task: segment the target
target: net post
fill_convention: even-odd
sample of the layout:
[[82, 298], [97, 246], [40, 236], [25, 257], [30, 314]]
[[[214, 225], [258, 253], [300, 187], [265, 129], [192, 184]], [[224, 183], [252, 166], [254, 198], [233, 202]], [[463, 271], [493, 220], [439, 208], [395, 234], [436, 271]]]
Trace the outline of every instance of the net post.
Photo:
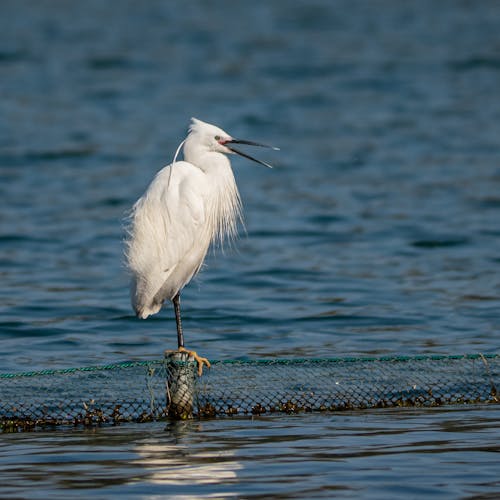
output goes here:
[[177, 420], [184, 420], [193, 418], [193, 404], [197, 365], [194, 359], [189, 353], [176, 351], [166, 351], [165, 356], [167, 372], [166, 389], [166, 397], [167, 405], [166, 412], [168, 417]]

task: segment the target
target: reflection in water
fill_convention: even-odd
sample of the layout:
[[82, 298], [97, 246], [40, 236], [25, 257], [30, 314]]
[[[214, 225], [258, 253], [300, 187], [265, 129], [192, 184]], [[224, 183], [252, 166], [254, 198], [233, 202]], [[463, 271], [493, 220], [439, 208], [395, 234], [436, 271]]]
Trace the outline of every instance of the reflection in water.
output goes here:
[[[242, 469], [243, 465], [234, 459], [234, 450], [226, 448], [211, 448], [201, 449], [197, 446], [190, 446], [190, 437], [194, 433], [203, 433], [203, 425], [190, 422], [179, 422], [167, 426], [165, 431], [172, 436], [172, 443], [152, 437], [138, 443], [135, 449], [139, 456], [136, 462], [138, 466], [145, 468], [148, 472], [148, 483], [168, 485], [217, 485], [234, 483], [237, 479], [237, 471]], [[225, 492], [224, 495], [232, 496], [232, 492]], [[202, 498], [209, 498], [213, 495], [209, 494]], [[218, 492], [215, 496], [221, 496]]]

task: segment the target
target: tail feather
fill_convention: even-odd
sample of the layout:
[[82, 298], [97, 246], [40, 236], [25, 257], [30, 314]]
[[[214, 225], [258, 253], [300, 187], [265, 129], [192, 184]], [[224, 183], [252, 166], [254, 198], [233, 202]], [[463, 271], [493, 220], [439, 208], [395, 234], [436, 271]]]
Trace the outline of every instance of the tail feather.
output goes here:
[[136, 316], [141, 319], [146, 319], [151, 315], [158, 313], [160, 311], [162, 304], [158, 304], [153, 307], [144, 306], [138, 308], [134, 307], [135, 313], [136, 311]]
[[163, 301], [159, 301], [155, 300], [155, 295], [147, 292], [147, 284], [137, 279], [133, 279], [131, 289], [131, 300], [132, 306], [138, 318], [145, 319], [149, 316], [158, 313], [163, 305]]

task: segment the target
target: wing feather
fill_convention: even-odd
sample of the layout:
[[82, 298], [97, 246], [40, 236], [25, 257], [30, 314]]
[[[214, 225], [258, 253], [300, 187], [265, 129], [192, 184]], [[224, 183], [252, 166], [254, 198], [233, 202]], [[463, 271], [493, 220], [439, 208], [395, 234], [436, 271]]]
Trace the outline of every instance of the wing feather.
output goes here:
[[144, 318], [159, 311], [164, 300], [171, 299], [198, 271], [207, 252], [211, 237], [205, 226], [206, 214], [206, 188], [207, 182], [204, 172], [187, 162], [177, 162], [160, 170], [144, 194], [135, 204], [132, 211], [128, 233], [126, 258], [128, 266], [132, 274], [132, 304], [138, 316]]

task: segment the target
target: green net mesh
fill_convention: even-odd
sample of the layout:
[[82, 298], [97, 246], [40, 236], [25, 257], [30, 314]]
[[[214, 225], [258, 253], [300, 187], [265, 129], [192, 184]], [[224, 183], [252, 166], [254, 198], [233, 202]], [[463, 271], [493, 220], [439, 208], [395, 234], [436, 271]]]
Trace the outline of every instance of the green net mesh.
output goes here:
[[500, 371], [500, 355], [477, 355], [280, 360], [214, 361], [211, 368], [198, 377], [193, 362], [175, 362], [164, 360], [122, 363], [103, 366], [6, 374], [0, 375], [0, 425], [4, 431], [23, 430], [63, 425], [86, 426], [113, 424], [130, 421], [144, 422], [166, 418], [200, 418], [226, 416], [247, 416], [265, 414], [348, 410], [404, 406], [414, 407], [459, 404], [498, 403], [497, 387]]

